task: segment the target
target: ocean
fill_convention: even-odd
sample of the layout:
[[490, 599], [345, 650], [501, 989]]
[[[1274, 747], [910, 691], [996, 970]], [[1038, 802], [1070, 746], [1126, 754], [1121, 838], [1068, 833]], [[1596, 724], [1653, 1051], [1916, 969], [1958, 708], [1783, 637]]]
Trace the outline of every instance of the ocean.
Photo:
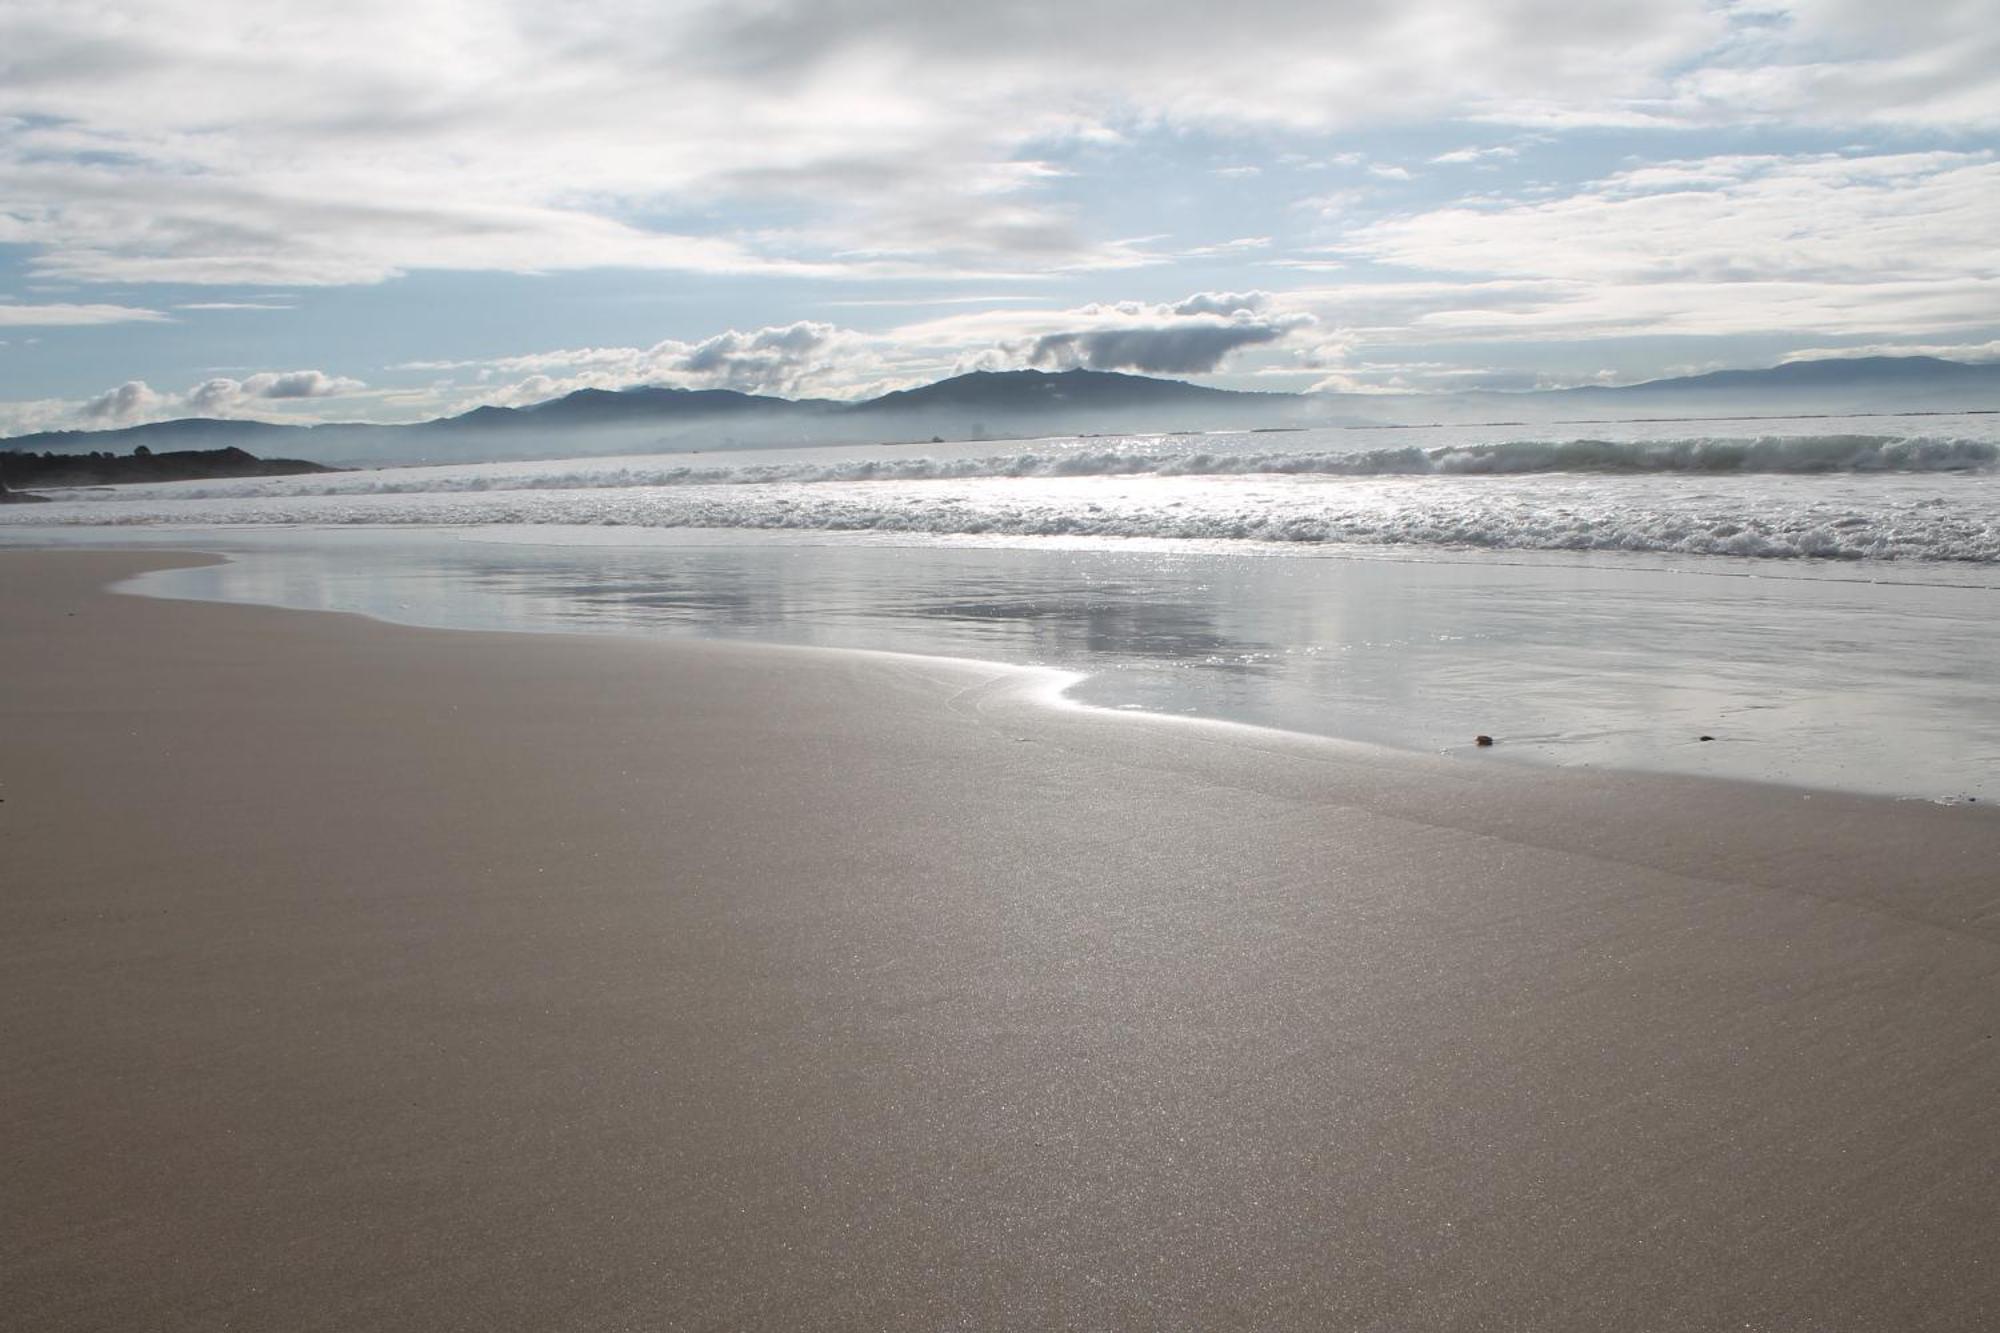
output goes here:
[[1916, 416], [1146, 435], [725, 452], [379, 469], [326, 475], [50, 492], [56, 503], [0, 508], [0, 541], [199, 547], [231, 555], [230, 565], [147, 577], [147, 592], [354, 611], [427, 626], [702, 636], [1000, 660], [1071, 672], [1070, 698], [1096, 706], [1230, 721], [1500, 761], [1680, 772], [1953, 802], [2000, 800], [2000, 415]]

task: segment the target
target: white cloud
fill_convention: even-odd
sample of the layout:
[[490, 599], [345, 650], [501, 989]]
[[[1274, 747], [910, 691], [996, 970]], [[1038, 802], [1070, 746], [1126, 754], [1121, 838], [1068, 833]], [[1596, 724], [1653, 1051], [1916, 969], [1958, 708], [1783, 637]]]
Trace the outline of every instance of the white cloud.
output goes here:
[[57, 304], [31, 305], [13, 304], [0, 301], [0, 327], [70, 327], [135, 322], [159, 322], [168, 320], [169, 316], [156, 310], [107, 304]]
[[136, 421], [154, 419], [163, 414], [163, 406], [170, 400], [157, 393], [144, 381], [127, 381], [86, 401], [77, 410], [77, 416], [87, 422], [112, 425], [130, 424]]
[[77, 403], [45, 400], [32, 404], [10, 404], [17, 422], [23, 408], [34, 408], [33, 424], [16, 429], [47, 429], [62, 425], [80, 425], [99, 430], [185, 416], [235, 416], [250, 412], [270, 413], [269, 405], [295, 401], [351, 397], [368, 389], [364, 382], [313, 370], [261, 372], [242, 378], [213, 377], [181, 393], [161, 392], [142, 380], [131, 380]]
[[462, 407], [483, 403], [508, 406], [537, 402], [582, 388], [620, 389], [643, 384], [692, 389], [724, 388], [774, 396], [850, 398], [904, 386], [943, 373], [947, 366], [935, 353], [894, 339], [823, 323], [804, 321], [746, 332], [731, 329], [699, 341], [666, 340], [648, 347], [597, 347], [556, 349], [483, 361], [409, 363], [400, 369], [473, 372], [484, 387], [445, 396]]
[[802, 321], [783, 327], [768, 327], [746, 335], [732, 329], [695, 345], [669, 360], [668, 374], [696, 379], [714, 387], [790, 395], [809, 385], [827, 364], [846, 359], [866, 347], [867, 339], [827, 324]]
[[1429, 159], [1429, 163], [1441, 165], [1462, 165], [1502, 159], [1511, 159], [1518, 156], [1518, 150], [1510, 146], [1501, 145], [1486, 147], [1467, 147], [1441, 153]]
[[1265, 292], [1198, 292], [1176, 302], [1098, 304], [1072, 309], [1011, 310], [989, 307], [872, 333], [809, 321], [748, 331], [729, 330], [697, 341], [666, 340], [648, 347], [592, 347], [552, 349], [492, 360], [407, 363], [397, 369], [452, 373], [460, 378], [437, 387], [423, 402], [441, 413], [486, 404], [513, 406], [538, 402], [583, 388], [620, 389], [642, 384], [695, 389], [719, 388], [789, 397], [860, 398], [974, 369], [1011, 369], [1030, 365], [1134, 370], [1164, 374], [1201, 374], [1216, 370], [1238, 349], [1281, 344], [1314, 324], [1314, 317]]
[[1236, 259], [1271, 248], [1274, 243], [1272, 237], [1262, 236], [1236, 238], [1211, 245], [1188, 248], [1178, 253], [1177, 258], [1232, 258]]
[[1208, 292], [1167, 303], [1097, 303], [1066, 310], [998, 310], [944, 318], [897, 329], [892, 336], [904, 343], [956, 350], [955, 368], [998, 369], [1021, 366], [1076, 367], [1172, 375], [1199, 375], [1217, 372], [1237, 350], [1281, 343], [1316, 323], [1313, 315], [1284, 305], [1267, 292]]
[[1224, 292], [1198, 292], [1171, 305], [1171, 313], [1176, 316], [1209, 315], [1228, 317], [1254, 314], [1267, 308], [1271, 303], [1271, 294], [1262, 291], [1242, 292]]
[[[57, 399], [36, 399], [32, 400], [0, 401], [0, 442], [13, 436], [43, 431], [76, 424], [74, 418], [77, 404]], [[0, 448], [7, 447], [3, 442]]]
[[2000, 339], [1976, 343], [1879, 343], [1838, 347], [1811, 347], [1799, 349], [1784, 356], [1785, 362], [1841, 358], [1926, 356], [1972, 363], [2000, 362]]
[[367, 386], [360, 380], [328, 375], [316, 369], [286, 372], [261, 372], [240, 380], [227, 377], [214, 377], [189, 390], [182, 400], [185, 408], [201, 415], [227, 414], [250, 402], [346, 397], [363, 391]]
[[901, 0], [545, 4], [522, 0], [357, 0], [335, 12], [303, 0], [267, 0], [252, 23], [221, 23], [197, 0], [133, 0], [112, 23], [91, 6], [20, 0], [0, 11], [8, 77], [0, 87], [0, 242], [27, 246], [39, 272], [75, 280], [262, 284], [367, 283], [420, 268], [549, 272], [604, 266], [806, 276], [1078, 270], [1158, 262], [1161, 257], [1091, 235], [1090, 220], [1047, 193], [1063, 176], [1036, 146], [1082, 144], [1115, 156], [1150, 130], [1313, 133], [1456, 117], [1543, 124], [1712, 123], [1745, 116], [1787, 123], [1980, 128], [2000, 121], [2000, 30], [1983, 4], [1934, 4], [1887, 11], [1852, 0], [1800, 0], [1755, 9], [1696, 0], [1246, 0], [1224, 8], [1189, 0], [1021, 0], [1005, 6], [912, 6]]
[[[1356, 228], [1336, 247], [1350, 256], [1424, 272], [1463, 274], [1482, 281], [1459, 294], [1417, 287], [1418, 307], [1404, 312], [1416, 330], [1436, 336], [1569, 337], [1667, 333], [1710, 334], [1810, 330], [1825, 334], [1918, 333], [1992, 326], [2000, 305], [2000, 167], [1990, 152], [1939, 152], [1882, 155], [1728, 156], [1634, 168], [1557, 198], [1438, 209]], [[1495, 301], [1462, 299], [1496, 294], [1492, 281], [1533, 284]], [[1391, 292], [1360, 296], [1379, 303]]]
[[2000, 28], [1990, 4], [1977, 0], [1930, 0], [1918, 5], [1887, 6], [1876, 0], [1789, 0], [1760, 7], [1742, 6], [1746, 15], [1761, 20], [1739, 26], [1716, 56], [1678, 78], [1671, 113], [1688, 121], [1763, 120], [1792, 124], [1839, 126], [1878, 124], [1910, 129], [1979, 130], [2000, 126]]

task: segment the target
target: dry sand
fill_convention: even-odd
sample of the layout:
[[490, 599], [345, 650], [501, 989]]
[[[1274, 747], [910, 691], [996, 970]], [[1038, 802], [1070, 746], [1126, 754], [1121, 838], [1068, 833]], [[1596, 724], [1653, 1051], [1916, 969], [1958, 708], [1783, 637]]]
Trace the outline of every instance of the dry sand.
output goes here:
[[2000, 1321], [2000, 820], [1987, 812], [1713, 783], [1551, 772], [1045, 706], [1034, 678], [988, 666], [733, 646], [419, 631], [339, 616], [106, 595], [101, 584], [187, 555], [0, 552], [0, 997], [7, 1067], [0, 1099], [0, 1326], [27, 1329], [1227, 1328], [1976, 1329]]

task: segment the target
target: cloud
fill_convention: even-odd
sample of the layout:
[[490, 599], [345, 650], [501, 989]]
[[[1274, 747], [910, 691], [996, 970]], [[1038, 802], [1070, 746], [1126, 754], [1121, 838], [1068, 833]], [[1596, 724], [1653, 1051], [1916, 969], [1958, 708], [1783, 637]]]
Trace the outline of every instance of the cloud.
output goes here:
[[1248, 348], [1276, 344], [1316, 322], [1311, 313], [1280, 307], [1276, 297], [1267, 292], [1206, 292], [1168, 303], [1118, 302], [1061, 310], [998, 310], [944, 318], [895, 330], [891, 336], [903, 343], [951, 351], [956, 369], [999, 369], [1022, 365], [1136, 371], [1149, 374], [1196, 375], [1218, 372], [1232, 353]]
[[1271, 301], [1270, 294], [1262, 291], [1248, 292], [1208, 292], [1196, 293], [1172, 305], [1171, 313], [1178, 316], [1211, 315], [1230, 317], [1254, 314], [1268, 307]]
[[1312, 316], [1298, 312], [1271, 312], [1272, 298], [1268, 292], [1205, 292], [1168, 305], [1146, 306], [1133, 303], [1093, 307], [1077, 312], [1084, 326], [1042, 333], [1030, 342], [1023, 358], [1029, 365], [1130, 371], [1168, 375], [1211, 374], [1219, 370], [1230, 355], [1242, 349], [1276, 343], [1314, 322]]
[[1926, 356], [1971, 363], [2000, 362], [2000, 339], [1976, 343], [1884, 343], [1839, 347], [1807, 347], [1788, 353], [1781, 359], [1786, 362], [1810, 360], [1874, 357], [1901, 357]]
[[713, 387], [787, 395], [809, 383], [828, 361], [839, 358], [843, 350], [859, 347], [864, 340], [828, 324], [802, 321], [781, 327], [769, 327], [747, 334], [731, 330], [706, 340], [677, 355], [664, 358], [666, 374], [696, 378]]
[[[1436, 303], [1402, 312], [1416, 333], [1439, 337], [1542, 337], [1814, 331], [1826, 334], [1919, 333], [1993, 326], [2000, 303], [2000, 160], [1984, 150], [1890, 154], [1733, 155], [1654, 164], [1621, 172], [1556, 197], [1458, 205], [1376, 222], [1350, 230], [1334, 251], [1381, 265], [1471, 278], [1461, 293], [1420, 286], [1408, 290]], [[1395, 294], [1386, 290], [1359, 298], [1378, 302]]]
[[260, 405], [301, 400], [347, 397], [364, 392], [368, 388], [361, 380], [328, 375], [318, 369], [281, 372], [260, 372], [244, 378], [213, 377], [181, 393], [160, 392], [142, 380], [131, 380], [78, 403], [41, 402], [37, 430], [68, 420], [101, 429], [192, 415], [231, 416]]
[[0, 401], [0, 441], [12, 436], [58, 428], [66, 424], [74, 424], [77, 403], [54, 399]]
[[0, 242], [25, 247], [35, 272], [79, 281], [283, 285], [368, 283], [423, 269], [546, 273], [605, 267], [809, 277], [1050, 273], [1154, 264], [1163, 257], [1094, 233], [1092, 213], [1063, 195], [1073, 148], [1105, 164], [1187, 131], [1276, 140], [1451, 119], [1534, 125], [1798, 125], [1970, 132], [2000, 124], [2000, 30], [1982, 4], [1882, 7], [1849, 0], [1724, 5], [1701, 0], [1379, 0], [1245, 0], [1225, 8], [1190, 0], [1019, 0], [1005, 6], [912, 6], [901, 0], [548, 4], [357, 0], [337, 14], [307, 0], [267, 0], [253, 25], [218, 24], [198, 0], [142, 0], [108, 25], [94, 7], [31, 2], [0, 8], [8, 75], [0, 89]]
[[107, 304], [68, 304], [22, 305], [0, 301], [0, 327], [72, 327], [134, 322], [161, 322], [169, 320], [169, 316], [156, 310]]
[[849, 398], [909, 385], [942, 373], [947, 364], [923, 347], [830, 324], [800, 321], [748, 331], [728, 330], [697, 341], [667, 339], [648, 347], [594, 347], [555, 349], [489, 360], [409, 363], [398, 369], [472, 373], [479, 386], [453, 399], [465, 407], [480, 403], [510, 406], [541, 401], [582, 388], [621, 389], [643, 384], [692, 389], [725, 389], [776, 396]]
[[1518, 149], [1509, 146], [1501, 145], [1486, 147], [1466, 147], [1439, 154], [1428, 159], [1431, 164], [1442, 165], [1455, 165], [1470, 164], [1485, 161], [1511, 159], [1518, 156]]
[[1251, 324], [1203, 325], [1191, 323], [1180, 327], [1107, 329], [1045, 335], [1036, 340], [1026, 359], [1035, 366], [1081, 367], [1097, 370], [1130, 370], [1154, 374], [1205, 374], [1215, 372], [1231, 353], [1245, 347], [1272, 343], [1285, 335], [1285, 328]]
[[261, 372], [241, 380], [225, 377], [211, 378], [187, 392], [183, 401], [186, 408], [201, 414], [227, 413], [248, 402], [311, 399], [341, 397], [359, 393], [367, 387], [362, 381], [345, 377], [329, 376], [317, 369], [286, 372]]
[[[35, 248], [33, 271], [64, 281], [303, 286], [378, 282], [415, 270], [546, 272], [602, 267], [828, 276], [844, 272], [842, 265], [757, 256], [733, 240], [658, 233], [590, 212], [509, 198], [481, 197], [478, 190], [440, 192], [432, 181], [385, 175], [351, 179], [247, 180], [184, 161], [118, 171], [86, 164], [12, 160], [0, 155], [0, 194], [31, 201], [20, 241]], [[850, 266], [856, 273], [893, 271], [893, 266]]]
[[1193, 247], [1179, 251], [1175, 257], [1180, 259], [1211, 258], [1241, 259], [1249, 255], [1270, 249], [1275, 241], [1267, 235], [1235, 238], [1210, 245]]
[[1885, 125], [1906, 129], [1973, 131], [2000, 127], [2000, 30], [1988, 5], [1947, 2], [1898, 7], [1861, 0], [1789, 0], [1744, 9], [1744, 19], [1711, 58], [1688, 69], [1676, 80], [1671, 114], [1690, 122], [1753, 121], [1826, 126]]
[[88, 422], [119, 425], [139, 420], [154, 419], [168, 400], [154, 391], [143, 380], [126, 382], [86, 401], [77, 410], [77, 416]]
[[424, 401], [442, 413], [484, 403], [511, 406], [546, 400], [581, 388], [619, 389], [645, 384], [694, 389], [723, 388], [788, 397], [861, 398], [974, 369], [1008, 369], [1031, 365], [1125, 369], [1157, 374], [1204, 374], [1216, 370], [1237, 350], [1279, 343], [1314, 323], [1313, 315], [1286, 307], [1269, 292], [1199, 292], [1172, 303], [1125, 302], [1057, 310], [982, 308], [872, 333], [809, 320], [746, 331], [728, 330], [700, 340], [665, 340], [651, 346], [558, 348], [490, 360], [410, 362], [397, 369], [452, 375]]
[[175, 305], [175, 310], [198, 311], [275, 311], [297, 309], [296, 304], [276, 302], [250, 302], [212, 301], [180, 303]]

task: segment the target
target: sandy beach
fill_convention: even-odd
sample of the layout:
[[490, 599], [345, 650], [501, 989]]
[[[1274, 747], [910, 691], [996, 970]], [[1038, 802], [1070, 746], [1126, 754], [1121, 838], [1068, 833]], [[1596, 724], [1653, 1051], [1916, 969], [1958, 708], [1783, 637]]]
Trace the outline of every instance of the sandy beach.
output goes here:
[[1977, 1329], [2000, 1321], [2000, 818], [1986, 810], [1704, 781], [1542, 769], [1050, 705], [1047, 677], [974, 663], [706, 643], [415, 630], [347, 616], [118, 596], [106, 584], [198, 555], [2, 550], [0, 568], [0, 1006], [10, 1066], [0, 1093], [0, 1323], [19, 1329], [1287, 1328], [1308, 1329]]

